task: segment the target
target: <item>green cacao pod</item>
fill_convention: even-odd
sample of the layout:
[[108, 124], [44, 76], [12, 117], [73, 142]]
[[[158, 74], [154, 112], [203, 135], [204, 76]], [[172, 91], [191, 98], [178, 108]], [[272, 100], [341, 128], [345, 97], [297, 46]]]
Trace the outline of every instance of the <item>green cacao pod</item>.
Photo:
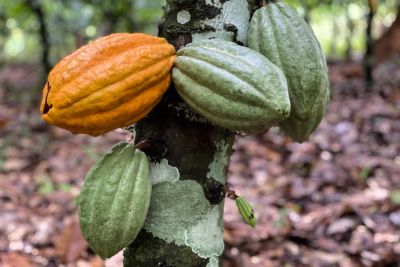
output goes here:
[[126, 143], [121, 143], [113, 147], [112, 150], [96, 163], [89, 172], [85, 179], [80, 197], [79, 212], [80, 227], [83, 235], [95, 252], [102, 257], [107, 258], [113, 256], [132, 242], [136, 237], [143, 225], [148, 211], [151, 193], [151, 185], [149, 175], [149, 163], [145, 154], [139, 150], [135, 149]]
[[244, 197], [238, 196], [235, 200], [240, 214], [243, 220], [249, 225], [254, 228], [256, 225], [256, 218], [254, 212], [254, 211], [251, 205]]
[[314, 105], [314, 106], [312, 111], [314, 115], [309, 120], [305, 121], [297, 120], [291, 117], [281, 122], [279, 125], [291, 138], [298, 142], [302, 142], [307, 140], [309, 136], [315, 129], [319, 124], [323, 117], [325, 113], [329, 98], [329, 94], [319, 94], [317, 101], [318, 104]]
[[291, 106], [291, 110], [290, 117], [279, 125], [296, 141], [303, 141], [308, 138], [309, 134], [317, 127], [324, 114], [329, 96], [329, 85], [326, 61], [318, 41], [310, 27], [296, 11], [283, 2], [274, 2], [266, 5], [255, 11], [251, 20], [248, 35], [248, 46], [262, 54], [279, 67], [281, 68], [284, 73], [288, 83]]
[[255, 51], [228, 41], [214, 39], [201, 41], [189, 44], [178, 52], [173, 73], [173, 80], [179, 94], [192, 109], [206, 118], [214, 124], [236, 131], [255, 132], [269, 127], [288, 117], [290, 110], [290, 103], [286, 80], [281, 70], [262, 55]]

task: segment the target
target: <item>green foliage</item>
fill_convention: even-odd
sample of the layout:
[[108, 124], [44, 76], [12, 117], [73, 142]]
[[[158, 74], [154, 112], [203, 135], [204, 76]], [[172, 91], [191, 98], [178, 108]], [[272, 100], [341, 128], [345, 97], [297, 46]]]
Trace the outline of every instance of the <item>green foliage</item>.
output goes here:
[[[114, 32], [144, 32], [156, 35], [158, 21], [160, 21], [165, 0], [139, 0], [135, 1], [129, 0], [121, 0], [117, 1], [109, 0], [33, 0], [40, 6], [43, 11], [51, 46], [50, 57], [53, 64], [66, 55], [80, 46], [95, 38]], [[37, 15], [28, 4], [26, 0], [2, 0], [0, 4], [0, 61], [12, 61], [35, 62], [39, 61], [41, 45], [39, 33], [39, 23]]]
[[[23, 0], [14, 0], [16, 1], [7, 0], [0, 2], [0, 27], [1, 31], [0, 42], [0, 61], [6, 61], [20, 54], [25, 56], [23, 57], [30, 59], [33, 58], [28, 54], [23, 52], [28, 44], [35, 47], [39, 47], [38, 39], [32, 38], [31, 32], [36, 34], [38, 30], [38, 24], [33, 16], [30, 9]], [[36, 59], [38, 58], [32, 57]]]
[[[157, 25], [162, 15], [162, 7], [166, 0], [118, 0], [33, 0], [43, 9], [50, 38], [50, 60], [53, 64], [70, 52], [88, 41], [111, 32], [131, 32], [135, 31], [153, 34], [157, 34]], [[332, 57], [343, 57], [350, 44], [354, 53], [363, 53], [364, 47], [365, 15], [367, 11], [367, 1], [333, 0], [287, 0], [286, 2], [296, 8], [298, 12], [308, 18], [326, 54]], [[1, 0], [0, 5], [0, 63], [6, 61], [38, 62], [40, 58], [41, 43], [39, 35], [39, 22], [37, 17], [25, 0]], [[397, 0], [385, 0], [380, 2], [375, 18], [373, 35], [376, 39], [393, 21], [396, 15]], [[348, 19], [349, 17], [354, 29], [349, 30]]]
[[[368, 9], [368, 1], [359, 0], [355, 1], [347, 0], [284, 0], [296, 9], [299, 13], [309, 18], [309, 21], [318, 38], [325, 53], [331, 57], [344, 57], [350, 43], [353, 52], [357, 54], [363, 53], [365, 49], [365, 20]], [[374, 23], [373, 34], [374, 38], [378, 38], [393, 21], [396, 15], [397, 0], [386, 0], [379, 1], [377, 13], [374, 19]], [[349, 21], [352, 25], [353, 29], [349, 29]]]
[[[135, 31], [156, 34], [157, 30], [157, 24], [160, 20], [162, 15], [162, 7], [166, 0], [121, 0], [117, 1], [109, 0], [34, 0], [34, 2], [39, 3], [45, 14], [45, 19], [50, 37], [51, 51], [50, 50], [51, 62], [54, 63], [67, 54], [88, 41], [111, 32], [130, 32]], [[285, 0], [291, 5], [296, 8], [298, 12], [308, 18], [321, 43], [323, 49], [329, 56], [344, 57], [348, 44], [352, 44], [353, 52], [362, 53], [364, 48], [365, 15], [367, 11], [367, 1], [333, 0]], [[1, 0], [0, 5], [0, 62], [9, 61], [38, 62], [39, 60], [41, 46], [39, 34], [39, 23], [35, 14], [27, 4], [27, 0]], [[397, 0], [380, 1], [374, 25], [374, 37], [376, 38], [391, 24], [395, 17]], [[354, 29], [350, 31], [348, 27], [348, 16], [354, 25]]]

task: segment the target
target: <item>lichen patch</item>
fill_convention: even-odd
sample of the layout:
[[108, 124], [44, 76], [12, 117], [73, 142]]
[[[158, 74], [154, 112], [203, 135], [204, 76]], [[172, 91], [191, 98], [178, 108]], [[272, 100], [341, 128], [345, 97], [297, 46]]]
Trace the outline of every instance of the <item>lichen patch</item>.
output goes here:
[[[247, 32], [249, 25], [250, 16], [248, 12], [243, 12], [243, 10], [248, 10], [249, 8], [248, 2], [245, 0], [234, 0], [230, 1], [227, 1], [222, 4], [222, 12], [216, 16], [211, 19], [207, 19], [203, 20], [204, 28], [213, 28], [215, 31], [209, 31], [192, 34], [192, 38], [193, 42], [195, 41], [214, 38], [222, 39], [226, 40], [230, 40], [244, 44], [246, 43], [247, 36]], [[221, 5], [221, 1], [214, 0], [207, 0], [206, 3], [213, 6]], [[234, 27], [224, 27], [227, 25], [231, 25]], [[235, 31], [230, 30], [231, 28], [235, 28]]]
[[[143, 228], [154, 236], [169, 242], [173, 242], [177, 245], [183, 245], [190, 246], [193, 252], [197, 253], [200, 257], [207, 258], [221, 255], [223, 248], [222, 217], [219, 213], [223, 212], [222, 205], [214, 206], [207, 201], [204, 195], [201, 185], [195, 181], [191, 180], [181, 180], [174, 182], [164, 182], [158, 183], [153, 186], [150, 208]], [[207, 231], [207, 235], [203, 234]]]
[[196, 253], [203, 258], [209, 258], [213, 256], [217, 257], [223, 253], [224, 245], [223, 240], [223, 236], [222, 223], [219, 218], [220, 209], [219, 205], [206, 213], [198, 223], [185, 232], [185, 243], [192, 248], [192, 251]]
[[231, 0], [233, 1], [228, 1], [224, 3], [222, 11], [222, 15], [224, 19], [224, 24], [230, 24], [234, 25], [237, 29], [236, 41], [238, 41], [245, 45], [247, 37], [247, 32], [249, 25], [250, 16], [248, 12], [243, 12], [242, 10], [249, 10], [248, 1], [244, 0]]
[[211, 259], [210, 257], [208, 264], [207, 263], [206, 267], [219, 267], [219, 261], [217, 257], [212, 257]]
[[190, 12], [186, 10], [182, 10], [177, 13], [177, 22], [181, 24], [185, 24], [189, 22], [191, 18]]
[[179, 171], [177, 168], [168, 164], [168, 160], [164, 158], [159, 163], [157, 162], [151, 162], [150, 165], [150, 178], [152, 185], [167, 181], [172, 182], [178, 181], [180, 176]]
[[213, 178], [219, 182], [223, 184], [225, 184], [225, 179], [226, 175], [225, 170], [225, 166], [227, 166], [229, 161], [228, 153], [228, 149], [230, 149], [230, 144], [226, 143], [224, 139], [219, 140], [215, 142], [216, 149], [213, 160], [209, 165], [209, 170], [207, 173], [207, 178]]

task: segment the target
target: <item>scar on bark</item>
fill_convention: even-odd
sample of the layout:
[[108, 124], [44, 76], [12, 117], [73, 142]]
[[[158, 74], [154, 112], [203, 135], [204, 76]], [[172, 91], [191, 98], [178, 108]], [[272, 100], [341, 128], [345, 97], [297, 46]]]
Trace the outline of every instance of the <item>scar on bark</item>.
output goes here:
[[51, 89], [51, 84], [50, 86], [49, 80], [46, 85], [47, 87], [47, 91], [45, 99], [44, 109], [43, 110], [43, 114], [47, 114], [49, 112], [53, 105], [51, 104], [49, 105], [47, 101], [48, 101], [48, 96]]
[[148, 156], [149, 156], [152, 161], [160, 162], [162, 158], [166, 156], [167, 151], [167, 147], [164, 140], [160, 139], [149, 138], [142, 141], [135, 145], [135, 149], [136, 148], [142, 151]]
[[225, 187], [224, 185], [213, 178], [208, 178], [204, 184], [203, 186], [203, 190], [206, 198], [209, 200], [210, 204], [214, 205], [218, 205], [224, 199], [225, 195]]

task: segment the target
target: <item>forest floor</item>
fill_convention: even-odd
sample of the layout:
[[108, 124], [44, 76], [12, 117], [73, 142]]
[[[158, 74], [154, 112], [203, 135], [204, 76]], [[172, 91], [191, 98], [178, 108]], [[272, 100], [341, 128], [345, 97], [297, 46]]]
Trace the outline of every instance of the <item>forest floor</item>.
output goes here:
[[[370, 93], [366, 93], [361, 67], [355, 63], [338, 62], [330, 64], [332, 95], [327, 115], [309, 141], [301, 144], [293, 142], [275, 128], [263, 135], [238, 137], [235, 143], [235, 151], [232, 155], [228, 181], [230, 188], [253, 203], [258, 223], [254, 230], [240, 220], [234, 201], [227, 199], [225, 207], [225, 244], [224, 267], [291, 266], [357, 267], [362, 266], [399, 266], [400, 258], [400, 58], [378, 66], [375, 72], [376, 82]], [[77, 219], [77, 199], [83, 178], [94, 162], [114, 144], [131, 138], [124, 130], [118, 130], [96, 138], [71, 134], [66, 131], [48, 126], [42, 121], [38, 110], [41, 88], [32, 88], [38, 82], [37, 66], [15, 65], [0, 69], [0, 267], [60, 266], [82, 267], [95, 266], [121, 266], [121, 253], [106, 262], [94, 255], [80, 234]]]

